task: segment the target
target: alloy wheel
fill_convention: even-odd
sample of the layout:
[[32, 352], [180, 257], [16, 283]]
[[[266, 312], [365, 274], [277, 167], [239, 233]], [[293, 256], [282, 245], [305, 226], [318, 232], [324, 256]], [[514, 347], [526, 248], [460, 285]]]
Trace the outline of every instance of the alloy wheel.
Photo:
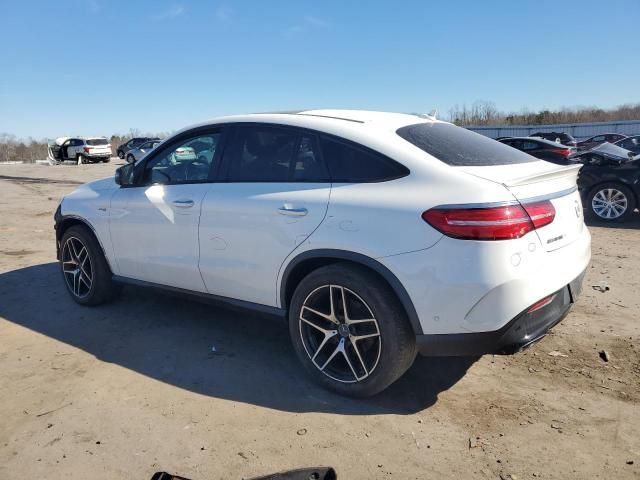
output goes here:
[[621, 191], [615, 188], [606, 188], [597, 192], [592, 199], [592, 209], [597, 216], [604, 219], [611, 220], [621, 217], [626, 211], [628, 207], [628, 200], [625, 194]]
[[306, 298], [299, 313], [299, 331], [304, 348], [314, 366], [325, 375], [337, 381], [345, 383], [353, 383], [362, 381], [371, 375], [377, 367], [381, 352], [381, 336], [378, 323], [373, 314], [371, 309], [362, 298], [352, 291], [340, 285], [324, 285], [313, 290]]
[[62, 267], [65, 280], [69, 289], [76, 297], [81, 298], [86, 297], [90, 292], [93, 281], [93, 268], [88, 250], [81, 240], [76, 237], [69, 237], [64, 244], [62, 252]]

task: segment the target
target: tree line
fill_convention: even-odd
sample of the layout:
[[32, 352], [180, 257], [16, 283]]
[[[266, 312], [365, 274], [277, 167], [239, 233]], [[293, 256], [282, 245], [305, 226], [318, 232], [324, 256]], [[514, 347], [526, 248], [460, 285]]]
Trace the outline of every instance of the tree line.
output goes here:
[[[534, 125], [564, 123], [577, 123], [600, 122], [630, 120], [640, 120], [640, 103], [632, 104], [626, 104], [610, 109], [605, 109], [594, 107], [576, 107], [572, 108], [564, 107], [557, 110], [551, 110], [529, 111], [525, 109], [518, 113], [506, 113], [498, 110], [493, 102], [483, 101], [476, 101], [471, 106], [463, 105], [456, 105], [448, 111], [448, 115], [445, 119], [457, 125], [468, 126], [491, 125]], [[43, 139], [39, 140], [29, 137], [25, 139], [18, 138], [14, 135], [0, 132], [0, 162], [15, 161], [22, 161], [33, 162], [37, 160], [43, 160], [47, 158], [47, 141]], [[138, 129], [132, 129], [126, 134], [115, 134], [109, 137], [114, 154], [119, 146], [134, 137], [143, 136], [164, 138], [168, 133], [154, 134], [147, 133], [143, 135]]]
[[565, 107], [555, 110], [546, 109], [537, 111], [531, 111], [524, 109], [518, 113], [506, 113], [498, 110], [493, 102], [483, 101], [476, 101], [471, 106], [463, 105], [456, 105], [449, 110], [447, 120], [457, 125], [468, 126], [493, 125], [532, 125], [601, 122], [632, 120], [640, 120], [640, 103], [632, 104], [624, 104], [614, 108], [606, 109], [595, 107]]

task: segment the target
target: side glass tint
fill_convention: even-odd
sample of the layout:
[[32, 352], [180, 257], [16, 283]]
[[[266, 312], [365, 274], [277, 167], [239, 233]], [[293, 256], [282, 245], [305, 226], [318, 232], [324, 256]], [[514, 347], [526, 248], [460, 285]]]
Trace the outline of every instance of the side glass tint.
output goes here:
[[288, 182], [290, 177], [291, 163], [298, 136], [295, 132], [283, 129], [268, 127], [237, 127], [234, 140], [230, 146], [224, 153], [229, 162], [228, 181], [233, 182]]
[[168, 147], [146, 165], [143, 177], [143, 184], [159, 184], [192, 183], [207, 181], [215, 156], [216, 148], [221, 137], [221, 133], [213, 133], [188, 139]]

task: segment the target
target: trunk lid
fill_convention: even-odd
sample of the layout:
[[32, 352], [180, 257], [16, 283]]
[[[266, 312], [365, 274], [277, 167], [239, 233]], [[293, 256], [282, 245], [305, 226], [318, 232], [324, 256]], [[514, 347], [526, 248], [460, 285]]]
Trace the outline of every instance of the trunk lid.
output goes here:
[[545, 162], [532, 162], [523, 164], [468, 167], [459, 167], [467, 173], [503, 185], [521, 203], [529, 203], [542, 200], [549, 200], [553, 205], [556, 212], [554, 220], [551, 224], [535, 230], [542, 244], [546, 251], [552, 251], [564, 247], [577, 239], [585, 228], [581, 200], [576, 185], [577, 176], [582, 165], [561, 166]]

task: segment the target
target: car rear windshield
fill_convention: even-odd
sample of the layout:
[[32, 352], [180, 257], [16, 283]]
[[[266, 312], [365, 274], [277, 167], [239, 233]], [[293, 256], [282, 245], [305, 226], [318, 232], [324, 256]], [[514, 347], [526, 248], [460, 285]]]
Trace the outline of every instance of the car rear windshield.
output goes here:
[[421, 123], [402, 127], [395, 132], [402, 138], [448, 165], [457, 166], [484, 166], [517, 164], [538, 161], [538, 159], [518, 150], [489, 138], [466, 129], [445, 123]]
[[90, 139], [86, 140], [86, 142], [87, 145], [91, 146], [108, 145], [108, 143], [107, 139]]

